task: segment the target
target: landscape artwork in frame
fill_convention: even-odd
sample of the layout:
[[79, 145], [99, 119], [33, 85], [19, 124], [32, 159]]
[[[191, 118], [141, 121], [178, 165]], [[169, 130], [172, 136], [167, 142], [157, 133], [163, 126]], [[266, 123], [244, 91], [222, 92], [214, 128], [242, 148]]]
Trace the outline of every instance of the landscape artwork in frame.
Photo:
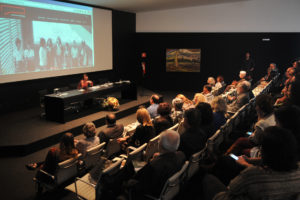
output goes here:
[[201, 54], [201, 49], [166, 49], [166, 71], [169, 72], [200, 72]]

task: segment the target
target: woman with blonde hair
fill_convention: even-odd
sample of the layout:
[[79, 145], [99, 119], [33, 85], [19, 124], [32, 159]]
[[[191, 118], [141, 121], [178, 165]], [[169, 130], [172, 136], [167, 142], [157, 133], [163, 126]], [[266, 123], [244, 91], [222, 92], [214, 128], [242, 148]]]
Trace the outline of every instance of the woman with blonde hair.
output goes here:
[[226, 123], [226, 120], [225, 115], [227, 111], [227, 105], [225, 99], [219, 96], [218, 96], [214, 98], [211, 103], [211, 106], [213, 110], [214, 126], [214, 132], [218, 130], [220, 127]]
[[150, 115], [147, 109], [145, 108], [139, 108], [136, 113], [137, 121], [141, 124], [137, 126], [135, 131], [133, 135], [131, 137], [127, 136], [122, 138], [119, 138], [117, 142], [122, 143], [128, 140], [128, 142], [129, 146], [133, 146], [137, 147], [145, 143], [146, 143], [155, 136], [155, 132], [151, 119]]
[[207, 102], [207, 100], [205, 96], [201, 93], [196, 93], [194, 96], [194, 97], [193, 101], [195, 105], [196, 107], [199, 103], [203, 102]]
[[188, 108], [193, 108], [194, 106], [193, 101], [190, 100], [182, 94], [178, 94], [176, 97], [176, 98], [180, 98], [183, 102], [183, 106], [182, 107], [183, 111], [190, 109]]

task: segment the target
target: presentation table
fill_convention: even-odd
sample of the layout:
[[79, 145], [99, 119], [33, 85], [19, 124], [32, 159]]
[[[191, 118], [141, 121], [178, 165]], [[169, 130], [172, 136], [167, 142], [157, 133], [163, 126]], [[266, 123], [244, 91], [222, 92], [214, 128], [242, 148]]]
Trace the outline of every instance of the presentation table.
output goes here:
[[126, 92], [130, 87], [130, 81], [119, 81], [121, 82], [108, 83], [101, 85], [94, 86], [87, 89], [77, 89], [64, 92], [60, 92], [55, 94], [49, 94], [44, 96], [45, 108], [46, 119], [52, 121], [63, 123], [77, 118], [81, 115], [73, 115], [70, 118], [70, 114], [66, 111], [74, 104], [81, 102], [85, 102], [97, 98], [102, 97], [111, 93], [121, 91], [121, 98], [130, 99], [126, 93]]

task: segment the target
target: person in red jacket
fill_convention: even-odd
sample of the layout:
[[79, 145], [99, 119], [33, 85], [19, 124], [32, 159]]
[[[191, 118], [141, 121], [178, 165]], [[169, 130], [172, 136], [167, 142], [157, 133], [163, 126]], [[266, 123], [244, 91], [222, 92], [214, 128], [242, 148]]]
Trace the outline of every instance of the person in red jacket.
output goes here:
[[79, 82], [78, 87], [78, 89], [88, 89], [86, 88], [91, 87], [93, 86], [93, 82], [91, 80], [90, 81], [88, 76], [87, 74], [83, 74], [83, 79]]

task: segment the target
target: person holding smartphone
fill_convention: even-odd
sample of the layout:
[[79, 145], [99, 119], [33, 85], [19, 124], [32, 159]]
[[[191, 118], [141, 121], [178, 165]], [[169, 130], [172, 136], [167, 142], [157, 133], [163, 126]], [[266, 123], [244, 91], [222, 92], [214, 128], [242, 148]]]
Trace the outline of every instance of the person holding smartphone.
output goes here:
[[248, 137], [241, 137], [229, 148], [225, 154], [225, 155], [229, 155], [231, 153], [238, 155], [244, 154], [245, 155], [250, 156], [250, 149], [261, 144], [262, 137], [262, 133], [266, 127], [277, 125], [276, 124], [275, 119], [273, 112], [273, 103], [272, 98], [270, 95], [264, 94], [263, 95], [259, 95], [256, 99], [256, 105], [255, 107], [258, 118], [258, 119], [254, 127], [254, 130], [252, 134]]

